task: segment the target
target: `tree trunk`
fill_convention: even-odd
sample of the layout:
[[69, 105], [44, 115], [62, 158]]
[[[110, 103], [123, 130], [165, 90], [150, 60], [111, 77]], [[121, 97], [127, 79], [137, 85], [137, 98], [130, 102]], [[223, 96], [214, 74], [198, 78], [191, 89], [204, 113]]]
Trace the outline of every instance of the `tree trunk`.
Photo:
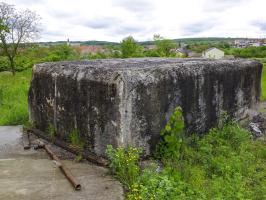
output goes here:
[[14, 62], [14, 58], [9, 58], [10, 64], [10, 69], [13, 75], [17, 74], [16, 73]]

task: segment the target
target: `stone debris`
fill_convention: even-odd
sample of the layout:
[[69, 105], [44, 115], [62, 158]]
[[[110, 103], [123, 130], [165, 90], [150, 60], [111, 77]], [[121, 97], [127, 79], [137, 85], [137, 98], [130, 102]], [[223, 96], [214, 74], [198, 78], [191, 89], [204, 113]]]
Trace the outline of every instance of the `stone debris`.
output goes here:
[[258, 138], [262, 137], [266, 135], [266, 117], [261, 114], [257, 114], [259, 115], [254, 116], [251, 123], [249, 123], [250, 130], [252, 134], [255, 139]]
[[253, 137], [258, 138], [256, 137], [261, 137], [263, 135], [261, 129], [260, 131], [259, 124], [257, 123], [252, 123], [252, 121], [249, 125], [251, 132], [253, 136]]

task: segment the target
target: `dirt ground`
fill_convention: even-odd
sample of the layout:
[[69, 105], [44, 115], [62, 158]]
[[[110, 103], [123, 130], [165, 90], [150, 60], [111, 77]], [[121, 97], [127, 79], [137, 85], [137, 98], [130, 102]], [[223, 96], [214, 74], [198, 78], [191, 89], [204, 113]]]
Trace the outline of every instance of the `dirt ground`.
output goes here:
[[36, 151], [32, 149], [28, 150], [24, 150], [22, 136], [21, 127], [18, 126], [14, 127], [0, 127], [0, 200], [72, 200], [120, 200], [124, 199], [123, 194], [123, 190], [120, 184], [112, 179], [107, 173], [107, 169], [88, 163], [77, 163], [70, 159], [62, 161], [70, 169], [73, 174], [81, 184], [82, 188], [81, 191], [75, 191], [71, 185], [61, 172], [54, 162], [49, 158], [45, 151], [41, 150]]

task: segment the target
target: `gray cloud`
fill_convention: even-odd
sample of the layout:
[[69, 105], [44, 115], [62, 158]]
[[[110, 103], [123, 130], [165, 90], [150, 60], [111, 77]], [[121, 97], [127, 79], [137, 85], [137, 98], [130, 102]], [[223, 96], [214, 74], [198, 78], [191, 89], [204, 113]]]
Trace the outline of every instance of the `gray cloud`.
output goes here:
[[48, 11], [50, 12], [46, 12], [51, 16], [57, 18], [57, 19], [60, 18], [60, 19], [62, 18], [66, 19], [64, 18], [73, 18], [73, 17], [72, 13], [65, 12], [61, 10], [55, 10], [51, 9], [51, 10]]
[[154, 4], [153, 6], [152, 1], [146, 0], [133, 0], [135, 1], [129, 0], [114, 0], [113, 4], [114, 6], [118, 6], [128, 10], [129, 11], [136, 12], [140, 12], [144, 11], [148, 12], [152, 10], [154, 8]]
[[18, 4], [25, 5], [30, 5], [43, 3], [46, 1], [44, 0], [16, 0], [17, 5]]
[[192, 35], [200, 33], [210, 29], [214, 27], [215, 23], [211, 21], [208, 22], [207, 19], [206, 21], [200, 22], [189, 24], [186, 25], [182, 27], [183, 36], [184, 35]]
[[54, 36], [58, 37], [56, 36], [61, 36], [65, 34], [67, 32], [64, 30], [54, 30], [44, 29], [42, 33], [44, 35], [48, 35], [52, 37]]
[[240, 4], [243, 3], [249, 0], [217, 0], [213, 1], [209, 0], [204, 4], [203, 5], [203, 11], [208, 12], [221, 12], [236, 6], [242, 5]]
[[266, 21], [255, 21], [250, 24], [253, 26], [259, 27], [261, 31], [266, 31]]
[[75, 16], [75, 12], [74, 10], [70, 12], [70, 11], [62, 9], [63, 8], [49, 7], [51, 6], [47, 7], [49, 6], [45, 7], [45, 12], [52, 17], [56, 19], [66, 19], [75, 18], [76, 14]]
[[135, 26], [125, 25], [123, 26], [119, 26], [114, 29], [113, 30], [114, 33], [120, 35], [128, 35], [137, 34], [137, 33], [142, 31], [145, 29], [141, 26]]
[[99, 29], [104, 29], [109, 28], [113, 26], [117, 26], [120, 21], [121, 20], [111, 17], [102, 17], [100, 18], [96, 18], [89, 20], [85, 21], [81, 24], [83, 25], [90, 28]]
[[[70, 1], [60, 0], [6, 0], [11, 4], [15, 5], [18, 9], [23, 8], [28, 8], [41, 15], [43, 27], [42, 40], [56, 40], [60, 39], [64, 40], [67, 37], [74, 38], [78, 40], [88, 40], [93, 39], [102, 40], [119, 41], [124, 37], [130, 35], [141, 41], [145, 38], [151, 38], [154, 33], [159, 33], [167, 38], [171, 38], [201, 36], [244, 36], [255, 37], [266, 33], [266, 19], [262, 12], [266, 5], [266, 0], [226, 0], [188, 0], [184, 1], [164, 0], [99, 0], [95, 1], [81, 0]], [[234, 16], [228, 16], [229, 13]]]

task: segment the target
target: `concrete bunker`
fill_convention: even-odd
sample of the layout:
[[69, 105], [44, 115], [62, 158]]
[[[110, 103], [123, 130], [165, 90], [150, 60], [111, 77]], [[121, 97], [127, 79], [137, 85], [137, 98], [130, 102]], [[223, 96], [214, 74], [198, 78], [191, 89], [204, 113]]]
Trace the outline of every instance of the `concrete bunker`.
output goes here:
[[31, 122], [35, 124], [38, 129], [45, 131], [51, 123], [57, 131], [56, 137], [62, 140], [68, 140], [70, 132], [77, 130], [85, 144], [85, 149], [101, 156], [105, 154], [106, 145], [121, 146], [132, 145], [144, 149], [146, 154], [150, 154], [160, 137], [160, 132], [177, 106], [181, 106], [183, 110], [186, 128], [188, 132], [203, 133], [216, 124], [221, 111], [226, 111], [232, 116], [238, 119], [244, 116], [248, 110], [256, 107], [260, 96], [260, 84], [262, 65], [258, 62], [244, 59], [224, 60], [190, 59], [143, 58], [139, 59], [115, 59], [67, 62], [59, 62], [38, 64], [34, 66], [32, 79], [29, 94], [29, 109]]

